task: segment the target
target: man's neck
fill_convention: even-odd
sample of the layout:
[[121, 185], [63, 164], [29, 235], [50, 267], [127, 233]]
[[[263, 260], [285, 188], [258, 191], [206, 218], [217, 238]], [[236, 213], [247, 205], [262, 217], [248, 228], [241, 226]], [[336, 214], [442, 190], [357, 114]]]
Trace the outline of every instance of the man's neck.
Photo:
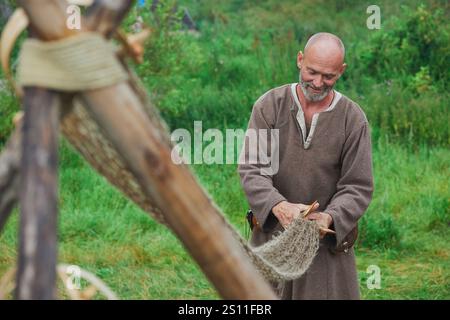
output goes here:
[[300, 103], [304, 109], [304, 110], [308, 110], [321, 111], [329, 107], [331, 104], [334, 98], [334, 90], [331, 90], [327, 96], [323, 99], [320, 101], [315, 102], [311, 101], [308, 101], [304, 95], [304, 94], [300, 87], [300, 84], [297, 84], [296, 89], [298, 98], [299, 98]]

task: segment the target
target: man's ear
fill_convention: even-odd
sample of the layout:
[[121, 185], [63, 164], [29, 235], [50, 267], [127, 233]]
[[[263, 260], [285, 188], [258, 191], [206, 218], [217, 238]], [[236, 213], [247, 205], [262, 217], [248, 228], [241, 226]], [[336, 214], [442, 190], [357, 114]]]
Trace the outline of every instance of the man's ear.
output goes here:
[[304, 58], [304, 56], [302, 52], [303, 51], [299, 51], [297, 57], [297, 65], [298, 69], [301, 69], [301, 65]]
[[340, 76], [342, 76], [342, 75], [345, 71], [347, 67], [347, 64], [345, 63], [343, 63], [342, 67], [341, 65]]

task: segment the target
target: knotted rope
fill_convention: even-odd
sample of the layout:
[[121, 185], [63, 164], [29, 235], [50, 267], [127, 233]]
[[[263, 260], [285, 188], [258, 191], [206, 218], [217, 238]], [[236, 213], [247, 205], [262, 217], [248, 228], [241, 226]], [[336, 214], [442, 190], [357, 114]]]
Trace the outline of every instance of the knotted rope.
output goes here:
[[128, 74], [115, 56], [112, 44], [99, 34], [94, 32], [83, 32], [71, 37], [56, 41], [45, 42], [34, 39], [28, 39], [23, 43], [19, 58], [18, 81], [21, 86], [38, 86], [63, 91], [79, 91], [102, 88], [128, 80]]

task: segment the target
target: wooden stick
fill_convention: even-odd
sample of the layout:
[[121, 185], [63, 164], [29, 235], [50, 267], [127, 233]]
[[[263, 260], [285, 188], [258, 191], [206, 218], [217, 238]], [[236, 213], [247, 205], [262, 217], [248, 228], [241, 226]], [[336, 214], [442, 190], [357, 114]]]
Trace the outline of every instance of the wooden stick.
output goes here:
[[[303, 218], [306, 218], [309, 214], [313, 212], [313, 209], [318, 202], [317, 200], [313, 202], [305, 212], [303, 216]], [[320, 231], [333, 234], [336, 234], [336, 232], [330, 229], [324, 228], [320, 228]]]
[[305, 212], [303, 216], [303, 218], [306, 218], [312, 211], [313, 213], [313, 209], [318, 202], [317, 200], [313, 202]]
[[320, 232], [321, 231], [328, 233], [335, 234], [337, 233], [333, 230], [325, 228], [320, 228]]
[[[159, 137], [167, 135], [157, 131], [143, 111], [142, 103], [127, 83], [123, 83], [111, 87], [84, 92], [81, 97], [107, 137], [121, 154], [147, 195], [151, 197], [166, 215], [169, 224], [219, 292], [221, 296], [227, 299], [276, 299], [270, 287], [258, 273], [238, 242], [224, 225], [219, 212], [186, 167], [176, 165], [172, 162], [170, 146]], [[43, 20], [38, 18], [39, 7], [30, 0], [22, 2], [30, 16], [31, 24], [38, 29], [43, 39], [49, 39], [49, 33], [61, 26], [65, 17], [61, 9], [54, 5], [51, 15], [52, 19]], [[68, 35], [60, 32], [57, 39]], [[36, 10], [29, 10], [32, 6]]]

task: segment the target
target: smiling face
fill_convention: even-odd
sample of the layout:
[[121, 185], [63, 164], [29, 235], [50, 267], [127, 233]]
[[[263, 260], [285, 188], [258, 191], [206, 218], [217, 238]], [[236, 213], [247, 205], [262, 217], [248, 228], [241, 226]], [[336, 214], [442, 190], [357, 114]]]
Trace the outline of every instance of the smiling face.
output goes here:
[[346, 66], [343, 62], [345, 53], [342, 44], [338, 38], [333, 35], [327, 34], [317, 34], [310, 38], [305, 48], [305, 53], [299, 52], [297, 59], [297, 64], [300, 70], [299, 84], [304, 95], [307, 100], [313, 102], [321, 101], [326, 98], [333, 88], [336, 82], [345, 70]]

